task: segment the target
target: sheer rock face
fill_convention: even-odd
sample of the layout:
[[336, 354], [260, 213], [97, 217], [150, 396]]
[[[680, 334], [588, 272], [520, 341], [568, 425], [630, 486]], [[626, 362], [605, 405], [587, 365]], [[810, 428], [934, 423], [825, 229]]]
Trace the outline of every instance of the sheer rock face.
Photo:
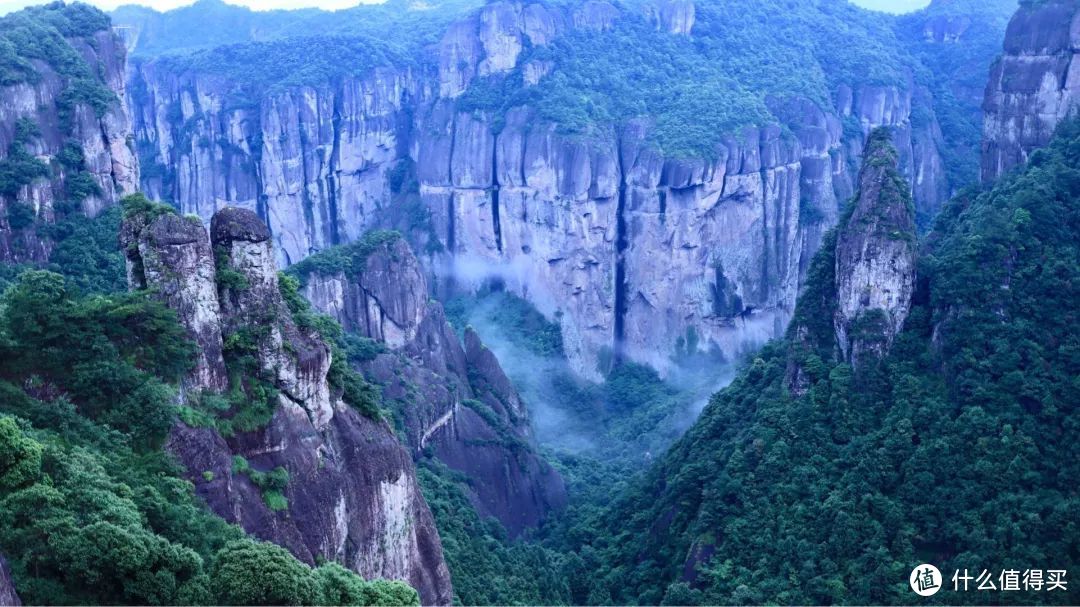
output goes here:
[[673, 34], [690, 35], [695, 21], [695, 6], [692, 0], [665, 0], [654, 6], [649, 6], [645, 9], [658, 28]]
[[1056, 126], [1080, 105], [1080, 62], [1077, 58], [1080, 47], [1080, 11], [1074, 0], [1049, 0], [1022, 5], [1010, 21], [1006, 33], [1003, 56], [992, 67], [983, 105], [985, 115], [981, 165], [983, 181], [988, 182], [1026, 161], [1032, 151], [1048, 143]]
[[11, 607], [18, 607], [22, 605], [21, 601], [16, 591], [13, 578], [12, 578], [10, 569], [2, 554], [0, 557], [0, 606]]
[[527, 412], [496, 359], [472, 330], [467, 328], [463, 345], [445, 318], [441, 304], [428, 299], [428, 289], [422, 268], [404, 240], [385, 242], [368, 255], [363, 267], [355, 273], [311, 274], [305, 278], [304, 294], [316, 308], [338, 319], [347, 329], [385, 344], [389, 349], [359, 366], [370, 380], [382, 386], [384, 398], [402, 412], [405, 434], [416, 458], [427, 452], [470, 479], [470, 499], [482, 515], [498, 518], [513, 536], [544, 521], [550, 511], [565, 506], [565, 487], [559, 475], [535, 453]]
[[[395, 167], [411, 167], [431, 229], [408, 235], [425, 249], [424, 261], [429, 287], [473, 289], [495, 277], [550, 318], [559, 317], [568, 356], [579, 374], [599, 380], [601, 354], [613, 349], [667, 372], [677, 339], [693, 327], [703, 350], [718, 350], [731, 359], [784, 331], [809, 260], [854, 189], [854, 174], [868, 133], [877, 126], [892, 126], [901, 172], [912, 189], [919, 211], [929, 215], [948, 196], [935, 121], [912, 125], [912, 107], [929, 103], [928, 96], [914, 87], [840, 86], [830, 109], [801, 99], [769, 99], [770, 107], [784, 124], [732, 133], [710, 158], [667, 159], [646, 146], [648, 124], [633, 124], [584, 140], [562, 136], [558, 125], [540, 121], [530, 107], [513, 108], [505, 117], [457, 110], [457, 99], [475, 78], [514, 70], [526, 45], [542, 46], [571, 29], [605, 30], [620, 17], [619, 9], [607, 2], [590, 1], [571, 11], [543, 5], [504, 1], [491, 3], [449, 28], [434, 51], [438, 58], [430, 72], [378, 69], [367, 76], [320, 88], [298, 88], [262, 99], [257, 110], [228, 109], [230, 84], [195, 73], [170, 73], [154, 62], [137, 65], [131, 86], [146, 92], [132, 102], [137, 138], [156, 149], [164, 178], [143, 179], [148, 192], [177, 200], [184, 211], [206, 216], [225, 203], [256, 209], [269, 225], [279, 265], [286, 265], [330, 244], [354, 240], [368, 228], [390, 226], [394, 196], [390, 176]], [[693, 3], [668, 0], [653, 5], [657, 27], [692, 35]], [[547, 67], [533, 66], [530, 82], [542, 87]]]
[[166, 304], [175, 311], [197, 346], [195, 367], [189, 374], [185, 387], [221, 391], [227, 387], [228, 379], [222, 355], [222, 330], [214, 258], [205, 229], [198, 219], [167, 214], [151, 221], [141, 216], [126, 219], [122, 227], [120, 241], [125, 252], [128, 281], [131, 288], [153, 288]]
[[[217, 273], [209, 237], [198, 219], [166, 214], [151, 221], [144, 217], [128, 217], [123, 227], [124, 240], [137, 246], [127, 246], [131, 286], [155, 288], [179, 316], [199, 345], [209, 375], [196, 368], [186, 386], [189, 390], [221, 391], [228, 383], [228, 371], [222, 357], [222, 335], [236, 336], [245, 331], [253, 336], [260, 375], [278, 391], [280, 401], [269, 423], [260, 429], [225, 437], [212, 428], [194, 428], [178, 422], [165, 445], [186, 469], [197, 490], [214, 512], [262, 539], [278, 543], [309, 564], [321, 559], [337, 560], [368, 578], [402, 579], [417, 588], [425, 604], [450, 604], [452, 592], [437, 530], [416, 482], [412, 459], [385, 422], [369, 419], [345, 404], [326, 378], [332, 360], [329, 348], [316, 333], [298, 328], [278, 290], [277, 273], [268, 230], [253, 212], [226, 207], [213, 217], [211, 230], [217, 254]], [[286, 511], [272, 511], [248, 476], [233, 469], [235, 455], [245, 457], [253, 469], [268, 471], [283, 466], [289, 473]]]
[[64, 80], [48, 64], [39, 61], [34, 64], [40, 78], [38, 82], [0, 86], [0, 159], [5, 158], [16, 135], [17, 122], [25, 118], [36, 124], [41, 134], [32, 137], [25, 145], [27, 152], [50, 165], [51, 175], [24, 186], [13, 196], [0, 195], [0, 261], [45, 261], [51, 249], [51, 242], [37, 234], [33, 227], [13, 231], [5, 219], [12, 204], [28, 204], [40, 220], [51, 223], [54, 219], [54, 203], [65, 199], [67, 176], [57, 157], [68, 142], [72, 140], [82, 147], [84, 158], [84, 169], [101, 190], [101, 195], [90, 195], [82, 201], [83, 212], [92, 217], [125, 194], [135, 192], [139, 183], [138, 161], [132, 148], [130, 123], [125, 108], [125, 64], [126, 52], [122, 43], [111, 31], [100, 31], [88, 38], [70, 38], [70, 42], [116, 98], [100, 116], [88, 105], [81, 103], [75, 105], [70, 118], [70, 128], [65, 128], [61, 121], [58, 101], [65, 88]]
[[273, 378], [283, 404], [298, 404], [306, 411], [316, 429], [323, 430], [333, 416], [333, 400], [327, 378], [332, 358], [329, 348], [314, 330], [301, 331], [296, 325], [280, 296], [277, 269], [271, 247], [269, 231], [253, 212], [243, 209], [226, 207], [214, 215], [211, 225], [212, 240], [218, 263], [239, 278], [239, 284], [219, 284], [222, 317], [226, 335], [232, 335], [244, 330], [262, 329], [258, 344], [257, 358], [263, 374]]
[[299, 87], [262, 100], [256, 109], [231, 104], [232, 83], [194, 73], [173, 74], [152, 63], [133, 64], [130, 79], [133, 96], [129, 105], [137, 140], [145, 147], [143, 188], [149, 197], [173, 200], [183, 212], [195, 214], [207, 222], [220, 207], [235, 206], [257, 211], [271, 230], [278, 265], [288, 265], [336, 242], [355, 239], [373, 223], [377, 209], [389, 196], [388, 174], [403, 151], [400, 123], [407, 118], [403, 100], [415, 87], [411, 73], [378, 68], [365, 79], [345, 78], [335, 86], [320, 88]]
[[896, 170], [897, 154], [883, 128], [872, 133], [866, 147], [864, 162], [859, 178], [859, 190], [850, 215], [838, 231], [835, 257], [836, 309], [834, 324], [838, 344], [844, 358], [857, 367], [873, 357], [879, 358], [884, 355], [901, 329], [910, 309], [915, 283], [916, 242], [913, 206], [906, 185]]

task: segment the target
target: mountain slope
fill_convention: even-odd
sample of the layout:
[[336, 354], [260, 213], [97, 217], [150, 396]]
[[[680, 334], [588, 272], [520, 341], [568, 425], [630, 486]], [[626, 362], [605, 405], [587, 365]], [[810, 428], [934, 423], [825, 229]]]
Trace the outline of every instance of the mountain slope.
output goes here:
[[0, 549], [11, 568], [0, 571], [0, 597], [10, 601], [10, 579], [22, 600], [34, 604], [372, 604], [383, 601], [419, 603], [415, 591], [401, 583], [367, 582], [333, 562], [312, 569], [275, 545], [258, 543], [210, 512], [161, 445], [176, 419], [177, 381], [194, 365], [194, 348], [175, 314], [144, 291], [85, 297], [59, 274], [28, 270], [3, 294], [0, 319]]
[[[657, 603], [664, 598], [711, 603], [909, 603], [908, 572], [919, 562], [933, 562], [948, 576], [956, 569], [1071, 568], [1080, 563], [1080, 530], [1074, 520], [1080, 504], [1072, 483], [1080, 456], [1076, 381], [1080, 374], [1080, 337], [1076, 333], [1080, 276], [1080, 124], [1066, 123], [1049, 147], [1032, 155], [1030, 166], [984, 194], [962, 196], [951, 202], [924, 243], [918, 261], [919, 280], [904, 327], [882, 363], [860, 370], [843, 362], [831, 321], [837, 306], [834, 270], [843, 251], [827, 245], [817, 254], [789, 336], [766, 347], [729, 387], [716, 394], [698, 422], [643, 481], [598, 521], [606, 566], [598, 586], [617, 602]], [[1026, 596], [1024, 600], [1074, 604], [1078, 590]], [[970, 597], [945, 588], [940, 595], [947, 602], [968, 602]], [[793, 366], [805, 377], [804, 389], [791, 390]]]
[[138, 164], [130, 139], [130, 124], [125, 106], [125, 49], [110, 29], [108, 16], [85, 4], [53, 3], [0, 16], [0, 262], [45, 262], [49, 257], [57, 235], [50, 225], [84, 213], [91, 217], [139, 186]]
[[311, 313], [292, 281], [279, 279], [265, 226], [252, 212], [228, 207], [214, 214], [209, 237], [198, 218], [180, 216], [139, 196], [125, 199], [121, 242], [126, 255], [130, 287], [150, 290], [176, 312], [186, 332], [198, 347], [195, 367], [184, 377], [180, 420], [171, 427], [165, 447], [186, 470], [186, 474], [213, 512], [257, 537], [280, 544], [306, 563], [335, 561], [370, 578], [404, 579], [417, 589], [427, 604], [449, 604], [452, 590], [437, 531], [416, 482], [412, 460], [379, 413], [380, 400], [375, 391], [345, 365], [338, 344], [322, 334], [339, 335]]

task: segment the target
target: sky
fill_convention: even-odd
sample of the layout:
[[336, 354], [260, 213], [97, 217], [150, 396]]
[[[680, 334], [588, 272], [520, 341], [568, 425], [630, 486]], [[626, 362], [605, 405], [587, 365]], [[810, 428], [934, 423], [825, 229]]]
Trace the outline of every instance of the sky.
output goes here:
[[[255, 9], [265, 9], [315, 7], [332, 10], [350, 7], [360, 3], [358, 0], [226, 0], [232, 4], [243, 5]], [[852, 0], [855, 4], [877, 10], [900, 13], [918, 9], [928, 4], [930, 0]], [[105, 10], [111, 10], [122, 4], [140, 4], [150, 6], [158, 10], [165, 10], [191, 4], [194, 0], [89, 0], [89, 2]], [[42, 0], [0, 0], [0, 15], [30, 5], [45, 3]]]

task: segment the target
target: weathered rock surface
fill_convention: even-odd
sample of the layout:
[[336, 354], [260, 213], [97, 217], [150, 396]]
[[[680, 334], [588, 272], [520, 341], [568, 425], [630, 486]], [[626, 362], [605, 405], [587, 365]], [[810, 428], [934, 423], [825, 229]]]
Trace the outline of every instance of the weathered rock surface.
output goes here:
[[495, 357], [471, 329], [465, 331], [464, 346], [446, 320], [440, 304], [428, 298], [428, 289], [421, 265], [402, 238], [386, 239], [367, 254], [362, 267], [347, 271], [305, 274], [303, 293], [316, 308], [336, 318], [348, 330], [386, 344], [387, 350], [358, 365], [368, 379], [382, 386], [384, 399], [401, 415], [404, 433], [416, 457], [429, 453], [469, 478], [470, 498], [480, 514], [497, 518], [512, 536], [543, 521], [551, 511], [565, 506], [566, 495], [562, 478], [534, 451], [528, 413]]
[[13, 578], [12, 578], [10, 569], [3, 555], [0, 555], [0, 606], [9, 607], [18, 607], [22, 605], [21, 601], [16, 591]]
[[196, 389], [225, 390], [228, 380], [222, 356], [222, 331], [214, 259], [205, 229], [199, 219], [167, 214], [152, 221], [145, 215], [134, 216], [124, 222], [120, 237], [121, 246], [125, 252], [129, 286], [139, 289], [152, 287], [167, 305], [177, 313], [181, 322], [188, 330], [197, 346], [196, 365], [189, 375], [188, 385]]
[[1044, 2], [1023, 3], [1010, 21], [1006, 33], [1003, 56], [992, 67], [983, 106], [985, 116], [981, 166], [983, 182], [988, 182], [1026, 161], [1032, 151], [1048, 143], [1056, 126], [1080, 106], [1080, 60], [1076, 59], [1080, 51], [1080, 6], [1073, 0], [1049, 0]]
[[0, 87], [0, 160], [7, 157], [21, 119], [27, 119], [35, 124], [39, 132], [26, 143], [26, 151], [50, 167], [50, 174], [20, 188], [14, 196], [0, 194], [0, 262], [46, 261], [52, 245], [31, 226], [13, 230], [7, 220], [11, 204], [29, 205], [39, 221], [52, 222], [55, 218], [54, 204], [67, 199], [67, 182], [71, 170], [60, 163], [59, 156], [66, 144], [73, 142], [81, 147], [84, 159], [82, 168], [100, 190], [100, 195], [92, 194], [81, 201], [82, 211], [92, 217], [106, 206], [114, 203], [124, 194], [134, 192], [139, 184], [138, 163], [132, 146], [130, 125], [125, 104], [125, 47], [111, 31], [104, 30], [87, 37], [71, 38], [67, 40], [115, 97], [101, 113], [83, 101], [74, 103], [67, 121], [62, 119], [60, 98], [68, 87], [64, 78], [43, 61], [33, 61], [39, 80]]
[[[268, 231], [252, 211], [227, 207], [213, 217], [212, 229], [218, 267], [207, 234], [198, 219], [165, 214], [155, 219], [127, 217], [123, 231], [140, 246], [127, 249], [132, 287], [154, 287], [175, 310], [204, 353], [199, 365], [186, 383], [187, 392], [220, 390], [230, 371], [245, 373], [241, 366], [230, 370], [221, 356], [222, 337], [253, 341], [258, 376], [275, 388], [279, 401], [268, 424], [256, 430], [224, 436], [211, 427], [191, 427], [178, 422], [165, 445], [187, 470], [188, 476], [214, 512], [258, 537], [278, 543], [309, 564], [321, 559], [336, 560], [369, 578], [402, 579], [417, 588], [425, 604], [450, 604], [452, 592], [437, 530], [416, 482], [413, 462], [385, 421], [371, 420], [343, 402], [341, 391], [333, 388], [327, 378], [331, 362], [330, 349], [313, 330], [298, 328], [278, 291], [277, 272]], [[270, 509], [257, 485], [233, 463], [236, 456], [243, 456], [254, 470], [269, 471], [282, 466], [290, 475], [283, 493], [289, 504], [282, 512]]]
[[859, 189], [849, 216], [843, 222], [837, 234], [835, 261], [836, 305], [834, 328], [842, 355], [856, 367], [872, 357], [881, 358], [902, 328], [911, 306], [911, 298], [914, 292], [917, 245], [913, 207], [907, 187], [897, 171], [897, 155], [886, 130], [880, 129], [872, 133], [866, 146], [863, 166], [859, 176]]
[[257, 211], [272, 232], [279, 265], [293, 264], [315, 251], [343, 241], [354, 240], [374, 223], [377, 210], [389, 197], [388, 175], [405, 147], [400, 124], [405, 118], [404, 98], [414, 85], [411, 73], [378, 68], [365, 79], [346, 78], [335, 86], [316, 89], [305, 87], [263, 99], [255, 109], [233, 103], [231, 82], [191, 73], [173, 74], [152, 63], [135, 63], [131, 68], [131, 114], [144, 170], [143, 189], [152, 198], [172, 200], [183, 212], [199, 215], [205, 222], [223, 206], [235, 206]]
[[[877, 126], [891, 126], [902, 173], [927, 217], [948, 195], [935, 120], [912, 120], [912, 107], [928, 108], [929, 96], [915, 86], [840, 86], [830, 109], [801, 99], [768, 100], [782, 124], [732, 133], [709, 160], [664, 158], [647, 147], [647, 124], [631, 124], [585, 141], [560, 135], [559, 125], [539, 121], [530, 107], [513, 108], [505, 117], [458, 109], [457, 99], [475, 78], [517, 69], [523, 47], [545, 45], [572, 28], [604, 30], [621, 16], [610, 2], [589, 1], [572, 10], [501, 0], [450, 27], [435, 48], [431, 71], [378, 69], [364, 77], [321, 88], [300, 88], [260, 99], [258, 109], [239, 109], [229, 102], [230, 83], [194, 73], [172, 73], [153, 61], [136, 66], [132, 75], [132, 109], [138, 139], [154, 150], [144, 182], [148, 192], [176, 200], [183, 210], [206, 216], [225, 203], [255, 209], [268, 222], [281, 265], [287, 265], [331, 244], [354, 240], [368, 228], [387, 225], [394, 194], [390, 176], [402, 166], [412, 167], [428, 230], [425, 263], [431, 287], [475, 288], [495, 277], [550, 318], [560, 317], [567, 354], [579, 374], [599, 379], [604, 352], [616, 351], [666, 372], [677, 339], [693, 329], [702, 347], [732, 359], [784, 331], [808, 261], [854, 189], [855, 175], [867, 134]], [[693, 3], [667, 0], [649, 6], [658, 28], [692, 36]], [[535, 86], [542, 86], [548, 66], [536, 65], [521, 68]]]

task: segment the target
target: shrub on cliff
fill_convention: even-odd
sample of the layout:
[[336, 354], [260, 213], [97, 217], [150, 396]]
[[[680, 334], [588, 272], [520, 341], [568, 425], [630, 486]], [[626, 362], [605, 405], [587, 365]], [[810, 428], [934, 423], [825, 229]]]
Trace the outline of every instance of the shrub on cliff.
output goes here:
[[212, 588], [216, 603], [223, 605], [306, 605], [411, 606], [420, 604], [418, 593], [404, 583], [381, 580], [365, 581], [356, 574], [335, 563], [328, 563], [313, 569], [298, 561], [284, 549], [276, 545], [246, 539], [229, 543], [215, 557]]

